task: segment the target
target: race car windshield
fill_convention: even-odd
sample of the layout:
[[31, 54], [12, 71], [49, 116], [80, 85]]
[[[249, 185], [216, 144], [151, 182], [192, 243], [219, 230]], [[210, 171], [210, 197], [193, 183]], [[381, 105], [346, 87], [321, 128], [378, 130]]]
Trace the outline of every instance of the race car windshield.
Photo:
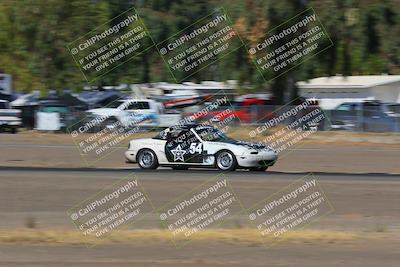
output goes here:
[[218, 142], [219, 141], [223, 141], [230, 140], [230, 138], [225, 135], [225, 134], [218, 130], [213, 128], [208, 128], [210, 129], [206, 129], [198, 131], [198, 134], [202, 140], [207, 141], [214, 141]]

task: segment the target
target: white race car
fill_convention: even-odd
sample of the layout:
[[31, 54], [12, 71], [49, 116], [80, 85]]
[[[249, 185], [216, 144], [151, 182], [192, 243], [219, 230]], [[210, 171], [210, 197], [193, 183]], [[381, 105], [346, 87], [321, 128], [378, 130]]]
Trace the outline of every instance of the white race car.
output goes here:
[[277, 153], [272, 149], [265, 145], [257, 144], [234, 140], [229, 138], [220, 131], [212, 126], [199, 124], [188, 124], [183, 126], [167, 128], [153, 138], [137, 139], [130, 141], [128, 149], [125, 154], [128, 163], [138, 163], [141, 168], [146, 169], [155, 169], [159, 166], [169, 166], [175, 169], [187, 169], [190, 167], [200, 167], [217, 168], [224, 171], [232, 171], [238, 168], [247, 169], [254, 171], [264, 171], [275, 163], [278, 157]]

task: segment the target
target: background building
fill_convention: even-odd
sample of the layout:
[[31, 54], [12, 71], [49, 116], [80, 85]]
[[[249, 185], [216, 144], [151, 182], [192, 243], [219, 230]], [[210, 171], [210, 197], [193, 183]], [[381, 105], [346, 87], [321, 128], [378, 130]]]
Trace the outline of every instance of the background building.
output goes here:
[[379, 100], [383, 102], [396, 103], [400, 103], [400, 75], [366, 75], [364, 76], [347, 76], [319, 77], [306, 81], [298, 82], [299, 90], [301, 96], [308, 98], [314, 97], [318, 99], [320, 104], [323, 109], [333, 109], [343, 102], [361, 102], [365, 100]]

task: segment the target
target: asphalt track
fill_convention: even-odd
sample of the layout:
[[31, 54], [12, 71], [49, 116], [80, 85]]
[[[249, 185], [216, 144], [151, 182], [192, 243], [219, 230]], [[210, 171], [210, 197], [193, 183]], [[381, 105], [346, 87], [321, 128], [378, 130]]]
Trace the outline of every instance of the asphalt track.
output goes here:
[[[245, 171], [226, 172], [222, 173], [215, 170], [202, 169], [198, 170], [177, 171], [166, 168], [150, 171], [138, 169], [134, 168], [115, 170], [85, 169], [68, 170], [64, 169], [26, 168], [12, 167], [0, 169], [0, 214], [2, 218], [0, 222], [0, 228], [19, 227], [24, 227], [24, 219], [29, 216], [37, 218], [39, 225], [45, 227], [71, 227], [71, 223], [65, 214], [66, 210], [122, 179], [128, 177], [136, 177], [147, 192], [155, 207], [160, 207], [204, 183], [222, 175], [227, 179], [245, 208], [249, 208], [296, 181], [310, 174], [307, 173], [287, 173], [269, 172], [261, 173]], [[393, 220], [400, 218], [400, 175], [364, 174], [351, 175], [345, 174], [331, 174], [313, 173], [314, 176], [324, 190], [335, 209], [335, 213], [327, 218], [326, 224], [320, 227], [337, 228], [335, 222], [340, 216], [348, 214], [357, 214], [357, 220], [352, 220], [341, 226], [344, 229], [357, 229], [362, 225], [363, 229], [374, 223], [376, 219], [387, 220], [388, 227], [392, 227]]]
[[[358, 173], [384, 173], [400, 174], [400, 168], [396, 160], [400, 158], [400, 150], [397, 144], [368, 144], [364, 145], [358, 144], [309, 144], [305, 143], [299, 147], [286, 151], [280, 155], [280, 157], [275, 165], [269, 169], [270, 171], [281, 172], [307, 172], [332, 173], [345, 173], [349, 174]], [[125, 163], [124, 153], [127, 147], [122, 147], [100, 159], [95, 160], [91, 158], [85, 163], [76, 147], [67, 143], [65, 135], [59, 138], [66, 144], [58, 144], [56, 141], [48, 140], [50, 137], [36, 138], [44, 144], [35, 144], [36, 140], [31, 140], [27, 137], [22, 135], [14, 137], [14, 135], [12, 140], [5, 140], [0, 142], [0, 166], [29, 167], [54, 167], [67, 169], [72, 168], [80, 168], [84, 166], [89, 166], [99, 168], [133, 168]]]

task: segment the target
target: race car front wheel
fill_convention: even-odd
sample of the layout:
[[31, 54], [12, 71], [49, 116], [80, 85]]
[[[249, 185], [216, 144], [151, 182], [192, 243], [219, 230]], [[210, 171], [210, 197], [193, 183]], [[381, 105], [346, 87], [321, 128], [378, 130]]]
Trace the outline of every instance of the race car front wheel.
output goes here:
[[157, 157], [153, 151], [149, 149], [144, 149], [140, 150], [137, 156], [137, 161], [139, 165], [142, 169], [156, 169], [158, 166], [158, 161]]
[[237, 162], [235, 157], [232, 152], [226, 150], [219, 152], [216, 156], [216, 165], [218, 168], [219, 169], [225, 171], [231, 171], [235, 170], [237, 166]]

